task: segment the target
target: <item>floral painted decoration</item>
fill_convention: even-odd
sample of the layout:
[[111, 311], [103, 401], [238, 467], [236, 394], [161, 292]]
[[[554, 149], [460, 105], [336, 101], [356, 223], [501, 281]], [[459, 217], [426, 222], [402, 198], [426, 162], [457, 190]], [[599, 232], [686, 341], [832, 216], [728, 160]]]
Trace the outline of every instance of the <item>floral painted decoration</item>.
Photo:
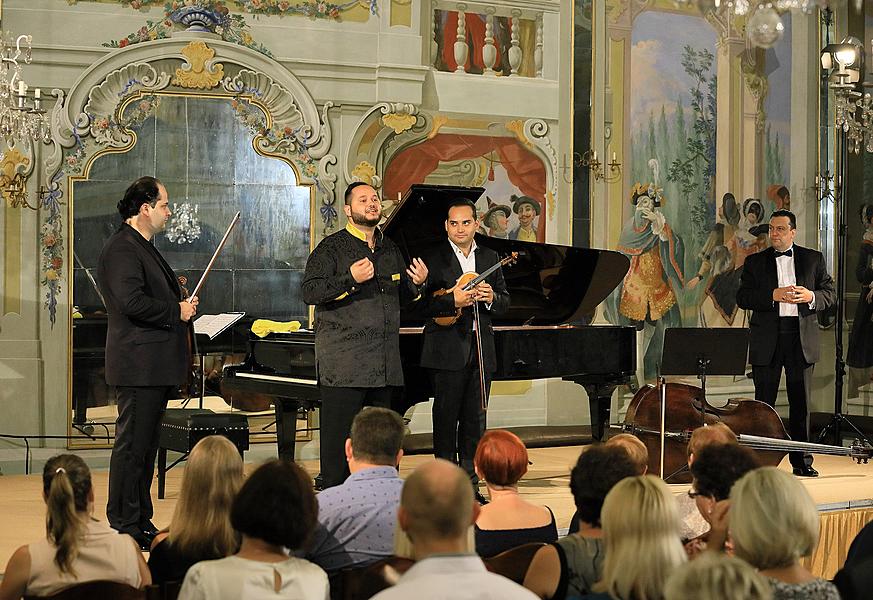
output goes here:
[[63, 224], [61, 207], [63, 203], [61, 200], [62, 192], [58, 182], [63, 175], [63, 171], [58, 171], [51, 181], [48, 194], [41, 201], [41, 208], [48, 214], [41, 228], [42, 258], [41, 262], [42, 272], [41, 285], [46, 288], [45, 305], [48, 310], [51, 326], [55, 324], [57, 311], [58, 297], [61, 292], [61, 276], [64, 260]]
[[[263, 111], [256, 105], [242, 97], [237, 97], [231, 100], [231, 105], [239, 122], [250, 130], [252, 134], [266, 139], [271, 147], [272, 152], [281, 154], [292, 161], [301, 174], [314, 180], [316, 187], [320, 190], [324, 189], [318, 177], [318, 167], [316, 161], [311, 157], [305, 144], [300, 150], [295, 150], [299, 142], [299, 128], [274, 125], [268, 128]], [[319, 209], [326, 228], [332, 227], [337, 218], [337, 213], [331, 202], [327, 202]]]
[[[119, 40], [114, 40], [104, 43], [103, 47], [122, 48], [138, 43], [169, 38], [174, 28], [183, 26], [179, 24], [178, 13], [191, 6], [199, 6], [213, 14], [217, 19], [217, 24], [214, 29], [214, 33], [220, 35], [223, 40], [246, 47], [272, 58], [273, 56], [265, 46], [254, 41], [248, 25], [241, 14], [231, 14], [223, 1], [207, 2], [181, 2], [178, 0], [164, 4], [165, 17], [160, 20], [147, 20], [145, 25], [138, 30]], [[161, 4], [160, 2], [149, 0], [134, 0], [128, 3], [132, 8], [143, 8], [149, 5]]]

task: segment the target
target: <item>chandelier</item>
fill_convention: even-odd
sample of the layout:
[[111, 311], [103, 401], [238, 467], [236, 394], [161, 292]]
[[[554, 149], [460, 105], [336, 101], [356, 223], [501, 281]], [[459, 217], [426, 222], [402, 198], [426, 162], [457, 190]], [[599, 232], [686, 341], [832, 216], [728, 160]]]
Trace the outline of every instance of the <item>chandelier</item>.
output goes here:
[[840, 0], [673, 0], [678, 8], [696, 6], [702, 14], [715, 13], [749, 17], [745, 24], [747, 38], [752, 46], [764, 48], [770, 48], [780, 41], [784, 34], [784, 25], [781, 20], [780, 14], [791, 10], [800, 11], [805, 14], [810, 14], [817, 9], [826, 9]]
[[28, 93], [29, 88], [22, 77], [21, 68], [23, 64], [31, 64], [31, 35], [15, 35], [8, 32], [0, 32], [0, 134], [5, 138], [7, 147], [13, 147], [16, 141], [27, 139], [48, 142], [50, 138], [50, 129], [46, 112], [41, 106], [41, 90], [37, 88], [33, 90], [32, 95]]
[[199, 204], [192, 205], [187, 201], [180, 205], [173, 204], [172, 217], [166, 229], [166, 234], [170, 242], [181, 245], [190, 244], [199, 239], [201, 233], [201, 229], [198, 217]]

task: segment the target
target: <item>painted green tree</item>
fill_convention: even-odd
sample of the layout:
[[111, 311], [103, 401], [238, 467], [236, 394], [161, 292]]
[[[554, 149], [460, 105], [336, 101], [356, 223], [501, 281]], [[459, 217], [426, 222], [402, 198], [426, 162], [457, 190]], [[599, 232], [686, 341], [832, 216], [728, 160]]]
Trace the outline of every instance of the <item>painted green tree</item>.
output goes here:
[[687, 219], [693, 242], [688, 249], [700, 247], [715, 223], [715, 202], [713, 185], [715, 176], [716, 158], [716, 89], [717, 79], [713, 70], [714, 54], [707, 49], [698, 50], [686, 45], [683, 49], [681, 64], [694, 83], [689, 90], [693, 120], [690, 131], [686, 133], [685, 139], [678, 156], [670, 162], [667, 174], [667, 179], [678, 184], [681, 195], [681, 203], [687, 210], [681, 212], [680, 217]]

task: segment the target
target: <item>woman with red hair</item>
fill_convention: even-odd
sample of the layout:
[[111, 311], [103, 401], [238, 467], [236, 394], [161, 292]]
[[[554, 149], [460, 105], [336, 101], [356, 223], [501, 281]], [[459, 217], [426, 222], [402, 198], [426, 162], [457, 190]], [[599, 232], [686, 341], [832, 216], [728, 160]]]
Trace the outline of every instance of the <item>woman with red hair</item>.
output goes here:
[[500, 429], [487, 431], [479, 442], [474, 459], [474, 467], [479, 478], [485, 481], [490, 502], [482, 508], [474, 528], [477, 553], [485, 559], [517, 546], [532, 542], [554, 542], [557, 538], [556, 522], [551, 509], [528, 502], [521, 498], [518, 491], [518, 482], [527, 471], [528, 463], [528, 452], [522, 441], [513, 433]]

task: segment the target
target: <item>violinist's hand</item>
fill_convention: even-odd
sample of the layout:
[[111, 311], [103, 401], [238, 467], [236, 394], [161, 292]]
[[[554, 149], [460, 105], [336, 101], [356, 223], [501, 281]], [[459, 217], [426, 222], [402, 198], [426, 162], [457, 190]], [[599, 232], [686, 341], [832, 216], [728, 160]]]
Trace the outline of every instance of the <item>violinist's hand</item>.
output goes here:
[[460, 286], [456, 286], [453, 292], [455, 306], [460, 308], [472, 305], [475, 290], [465, 291]]
[[426, 281], [428, 274], [428, 270], [426, 265], [422, 259], [417, 257], [412, 259], [412, 263], [406, 270], [407, 275], [411, 278], [412, 282], [417, 286], [421, 285]]
[[365, 257], [352, 264], [349, 269], [352, 276], [357, 283], [363, 283], [373, 278], [374, 274], [374, 266], [371, 260]]
[[475, 300], [484, 302], [489, 305], [493, 303], [494, 297], [493, 289], [491, 285], [483, 281], [476, 285], [473, 291]]
[[[196, 305], [186, 300], [179, 302], [180, 308], [180, 317], [182, 321], [187, 322], [196, 314]], [[196, 300], [196, 297], [193, 298]]]
[[873, 302], [873, 287], [872, 285], [870, 289], [866, 295], [866, 300], [868, 304]]
[[199, 304], [199, 297], [195, 296], [191, 296], [193, 297], [186, 298], [186, 301], [190, 303], [196, 308]]

